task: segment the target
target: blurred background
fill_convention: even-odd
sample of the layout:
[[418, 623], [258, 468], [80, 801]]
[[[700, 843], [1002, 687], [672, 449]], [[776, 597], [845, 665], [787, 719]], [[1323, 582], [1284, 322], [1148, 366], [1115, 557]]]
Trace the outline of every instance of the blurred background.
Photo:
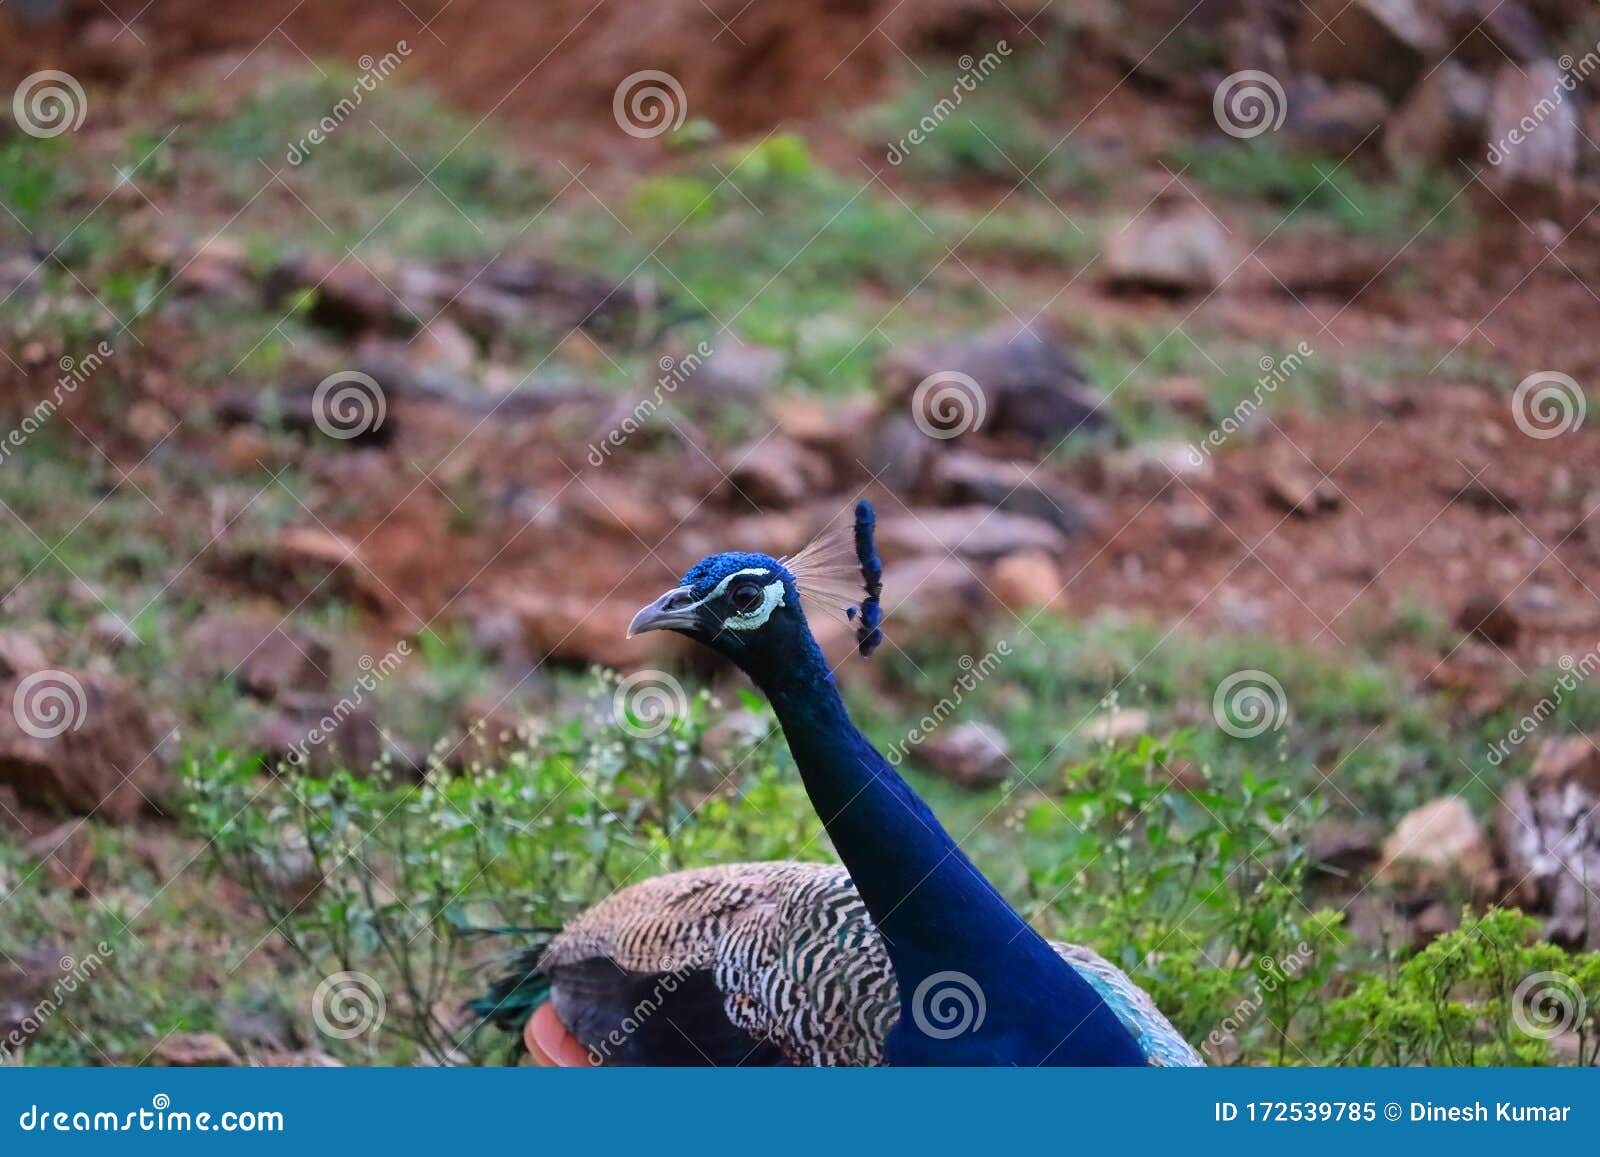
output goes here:
[[695, 863], [831, 856], [764, 704], [707, 654], [660, 635], [625, 640], [630, 615], [712, 550], [796, 551], [868, 495], [880, 514], [889, 642], [870, 663], [851, 658], [846, 624], [818, 623], [853, 711], [1006, 894], [1046, 933], [1089, 943], [1144, 984], [1212, 1064], [1595, 1064], [1600, 1003], [1600, 600], [1599, 445], [1584, 415], [1600, 361], [1600, 13], [1578, 0], [1130, 0], [1126, 3], [839, 0], [0, 1], [0, 629], [0, 1048], [11, 1064], [465, 1064], [512, 1056], [460, 1009], [514, 943], [475, 929], [549, 927], [624, 884]]

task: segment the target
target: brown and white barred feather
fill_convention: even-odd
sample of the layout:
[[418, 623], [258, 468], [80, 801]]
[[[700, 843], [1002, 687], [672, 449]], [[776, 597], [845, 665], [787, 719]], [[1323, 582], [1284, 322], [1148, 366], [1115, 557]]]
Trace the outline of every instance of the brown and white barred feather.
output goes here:
[[[775, 1046], [789, 1064], [811, 1066], [873, 1066], [882, 1064], [886, 1037], [898, 1014], [898, 988], [885, 947], [847, 872], [837, 865], [781, 862], [726, 865], [671, 873], [624, 889], [574, 918], [548, 946], [539, 969], [552, 979], [551, 998], [557, 1014], [569, 1025], [577, 1023], [582, 994], [563, 991], [563, 971], [603, 960], [632, 975], [710, 973], [729, 1023], [755, 1041]], [[1083, 946], [1056, 943], [1052, 946], [1100, 990], [1120, 1016], [1142, 1039], [1152, 1064], [1201, 1064], [1147, 995], [1113, 965]]]

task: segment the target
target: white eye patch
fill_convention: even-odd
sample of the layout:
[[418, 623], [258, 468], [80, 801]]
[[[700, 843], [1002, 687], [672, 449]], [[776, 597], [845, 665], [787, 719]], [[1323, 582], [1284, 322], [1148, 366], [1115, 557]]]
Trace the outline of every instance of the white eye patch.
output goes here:
[[[784, 592], [782, 579], [777, 579], [764, 587], [762, 603], [751, 611], [730, 617], [722, 623], [723, 628], [742, 631], [755, 629], [765, 624], [775, 609], [784, 604]], [[766, 576], [770, 574], [769, 570], [760, 567], [742, 569], [728, 575], [703, 598], [683, 609], [690, 610], [697, 608], [721, 596], [735, 579], [748, 576]]]
[[783, 581], [777, 580], [767, 585], [763, 590], [762, 603], [751, 611], [728, 618], [722, 625], [726, 629], [743, 631], [758, 628], [766, 623], [775, 609], [784, 603], [785, 595]]

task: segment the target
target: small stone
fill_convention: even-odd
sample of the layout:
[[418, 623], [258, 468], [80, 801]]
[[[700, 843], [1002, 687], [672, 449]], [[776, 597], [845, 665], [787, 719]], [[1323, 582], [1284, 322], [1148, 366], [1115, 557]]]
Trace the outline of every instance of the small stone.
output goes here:
[[1301, 518], [1308, 518], [1337, 509], [1340, 503], [1339, 493], [1330, 481], [1318, 475], [1309, 464], [1301, 465], [1281, 458], [1269, 464], [1263, 477], [1263, 485], [1267, 499], [1275, 506]]
[[909, 749], [916, 762], [943, 777], [964, 787], [981, 788], [997, 785], [1008, 777], [1012, 768], [1008, 744], [1000, 733], [986, 724], [974, 722], [962, 724], [937, 731]]
[[1002, 557], [994, 565], [990, 582], [995, 595], [1003, 605], [1013, 610], [1020, 611], [1052, 606], [1062, 599], [1064, 583], [1058, 566], [1050, 555], [1040, 551], [1027, 551]]
[[221, 1037], [211, 1033], [173, 1033], [156, 1046], [153, 1056], [158, 1064], [173, 1067], [234, 1067], [241, 1063], [236, 1053]]
[[1457, 798], [1439, 798], [1404, 815], [1385, 842], [1377, 878], [1390, 884], [1414, 879], [1432, 885], [1454, 879], [1467, 883], [1475, 895], [1486, 895], [1493, 891], [1496, 875], [1492, 848], [1486, 834], [1464, 801]]
[[1301, 26], [1295, 54], [1301, 66], [1331, 81], [1353, 80], [1371, 84], [1392, 99], [1400, 99], [1413, 85], [1431, 60], [1443, 55], [1450, 46], [1438, 14], [1419, 0], [1311, 0]]
[[1489, 159], [1494, 179], [1499, 185], [1534, 190], [1556, 190], [1576, 173], [1583, 142], [1577, 104], [1561, 92], [1564, 73], [1554, 61], [1544, 60], [1521, 67], [1512, 63], [1505, 64], [1494, 81], [1488, 116]]
[[1500, 647], [1514, 646], [1520, 634], [1521, 622], [1506, 600], [1490, 591], [1480, 591], [1469, 597], [1456, 617], [1456, 626], [1471, 635]]
[[1094, 742], [1114, 744], [1137, 738], [1149, 732], [1151, 720], [1149, 713], [1141, 709], [1125, 708], [1095, 715], [1083, 724], [1079, 732], [1081, 736]]
[[1480, 154], [1484, 146], [1484, 129], [1491, 91], [1488, 82], [1456, 61], [1447, 59], [1418, 84], [1388, 123], [1383, 140], [1384, 156], [1396, 170], [1439, 166]]
[[833, 483], [831, 467], [825, 458], [795, 441], [781, 436], [774, 436], [740, 449], [731, 455], [726, 468], [735, 495], [746, 499], [764, 509], [793, 507], [803, 500], [828, 492]]
[[1111, 235], [1104, 257], [1108, 280], [1112, 288], [1133, 289], [1175, 294], [1209, 293], [1220, 287], [1239, 265], [1235, 244], [1220, 221], [1202, 206], [1188, 205], [1172, 208], [1153, 207]]

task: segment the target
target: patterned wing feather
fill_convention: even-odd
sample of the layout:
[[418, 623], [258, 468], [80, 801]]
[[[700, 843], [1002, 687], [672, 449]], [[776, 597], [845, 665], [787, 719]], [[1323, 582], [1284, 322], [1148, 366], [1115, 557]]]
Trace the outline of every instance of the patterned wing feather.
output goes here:
[[[676, 1026], [676, 1032], [698, 1033], [725, 1044], [729, 1027], [750, 1044], [750, 1056], [773, 1049], [790, 1065], [882, 1065], [885, 1040], [898, 1014], [898, 989], [885, 946], [845, 869], [835, 865], [782, 862], [730, 865], [672, 873], [626, 888], [575, 918], [550, 944], [538, 966], [552, 980], [552, 1001], [569, 1028], [582, 1018], [593, 987], [580, 983], [600, 961], [633, 978], [668, 974], [709, 976], [708, 998], [721, 998], [720, 1015]], [[1052, 947], [1095, 987], [1137, 1039], [1153, 1066], [1196, 1066], [1204, 1063], [1145, 994], [1119, 969], [1086, 947], [1056, 942]], [[707, 1057], [728, 1057], [728, 1052], [707, 1052]]]

